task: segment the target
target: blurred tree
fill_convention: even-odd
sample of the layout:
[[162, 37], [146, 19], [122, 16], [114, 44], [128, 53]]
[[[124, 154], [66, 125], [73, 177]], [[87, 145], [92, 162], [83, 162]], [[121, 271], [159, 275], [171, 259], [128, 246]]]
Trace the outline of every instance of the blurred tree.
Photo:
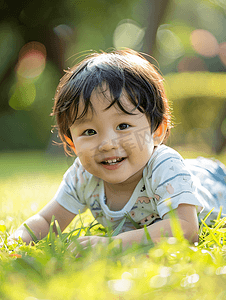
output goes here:
[[[4, 67], [0, 67], [0, 78], [1, 100], [0, 106], [1, 120], [0, 124], [2, 129], [1, 136], [0, 149], [4, 150], [15, 149], [38, 148], [43, 148], [48, 140], [50, 133], [51, 120], [48, 116], [51, 110], [52, 103], [50, 100], [54, 94], [54, 89], [60, 77], [63, 73], [64, 56], [66, 41], [58, 36], [53, 30], [53, 27], [59, 24], [62, 19], [62, 12], [60, 12], [60, 0], [55, 0], [43, 1], [45, 0], [20, 1], [2, 0], [0, 5], [0, 49], [2, 54], [1, 61], [7, 61]], [[21, 47], [33, 41], [38, 42], [45, 47], [47, 54], [47, 58], [46, 69], [40, 78], [28, 79], [23, 79], [23, 82], [31, 82], [26, 86], [26, 90], [19, 87], [17, 94], [15, 94], [15, 84], [21, 83], [21, 78], [16, 72], [16, 68], [18, 64], [18, 58]], [[26, 92], [26, 96], [29, 97], [27, 86], [33, 86], [33, 93], [35, 93], [35, 103], [31, 106], [25, 109], [14, 110], [9, 104], [9, 100], [13, 93], [23, 100]], [[50, 72], [54, 72], [54, 76], [51, 76]], [[47, 116], [43, 111], [49, 112]]]
[[156, 36], [157, 30], [162, 23], [165, 16], [167, 12], [167, 9], [169, 5], [170, 0], [161, 0], [155, 1], [149, 0], [145, 0], [144, 3], [144, 9], [147, 15], [148, 15], [146, 29], [146, 33], [144, 39], [144, 43], [142, 51], [152, 56], [154, 52], [155, 54], [156, 48]]
[[[82, 51], [91, 49], [100, 50], [106, 50], [113, 46], [113, 34], [118, 23], [124, 19], [133, 19], [137, 22], [141, 22], [142, 26], [148, 27], [143, 51], [152, 54], [155, 33], [159, 25], [163, 11], [168, 0], [157, 1], [153, 0], [102, 0], [94, 1], [86, 0], [82, 1], [42, 0], [20, 1], [2, 0], [0, 4], [0, 49], [2, 61], [6, 61], [5, 65], [0, 67], [1, 110], [0, 114], [1, 118], [0, 125], [2, 129], [0, 143], [0, 149], [44, 148], [50, 135], [51, 120], [48, 116], [51, 111], [52, 101], [50, 101], [54, 94], [54, 87], [61, 76], [66, 65], [71, 66]], [[47, 54], [45, 71], [22, 89], [17, 90], [19, 76], [17, 72], [19, 57], [22, 46], [34, 41], [40, 43], [45, 46]], [[29, 89], [35, 101], [26, 108], [14, 104], [14, 109], [10, 106], [12, 95], [14, 102], [18, 99], [24, 100], [28, 96]], [[58, 147], [47, 147], [56, 151]]]
[[[0, 141], [0, 150], [35, 148], [45, 148], [51, 136], [56, 140], [56, 136], [50, 135], [52, 121], [49, 116], [53, 102], [52, 100], [55, 90], [64, 68], [70, 67], [76, 62], [78, 57], [84, 55], [83, 51], [94, 49], [94, 51], [105, 50], [120, 46], [120, 37], [123, 31], [122, 40], [129, 42], [121, 45], [124, 47], [132, 45], [131, 48], [148, 54], [157, 59], [164, 77], [169, 73], [194, 72], [198, 71], [215, 72], [225, 72], [225, 35], [222, 29], [226, 27], [225, 8], [222, 1], [202, 0], [181, 1], [177, 0], [85, 0], [81, 1], [61, 0], [34, 0], [28, 1], [22, 0], [17, 2], [10, 0], [0, 0], [0, 88], [1, 92], [0, 115], [1, 136]], [[42, 74], [31, 80], [23, 79], [22, 88], [17, 89], [21, 79], [18, 68], [22, 47], [33, 41], [43, 44], [47, 53], [45, 69]], [[221, 151], [226, 143], [225, 122], [226, 109], [222, 108], [222, 115], [218, 117], [219, 125], [215, 124], [216, 134], [213, 142], [215, 151]], [[171, 98], [176, 104], [187, 82], [182, 82]], [[208, 36], [212, 41], [211, 47], [204, 46], [199, 37], [201, 31], [201, 38]], [[16, 100], [27, 101], [31, 94], [30, 104], [27, 108], [16, 104]], [[62, 148], [51, 146], [52, 138], [48, 150], [55, 151]], [[192, 119], [187, 110], [185, 117]], [[219, 44], [222, 53], [216, 52]], [[205, 90], [205, 83], [201, 83], [201, 88]], [[198, 90], [194, 98], [199, 97]], [[210, 57], [213, 53], [218, 54], [214, 57]], [[133, 41], [139, 36], [137, 43]], [[114, 38], [118, 38], [116, 44]], [[211, 85], [213, 91], [215, 87]]]
[[[170, 99], [173, 103], [175, 114], [175, 123], [181, 126], [175, 126], [174, 132], [178, 138], [172, 140], [178, 144], [183, 141], [184, 144], [192, 143], [196, 145], [202, 145], [199, 141], [203, 140], [202, 147], [205, 143], [206, 149], [219, 153], [223, 150], [226, 145], [226, 106], [223, 102], [226, 96], [225, 82], [226, 62], [226, 38], [224, 30], [226, 26], [226, 2], [218, 0], [193, 0], [185, 1], [176, 0], [170, 1], [170, 5], [165, 16], [164, 21], [157, 30], [157, 43], [155, 57], [158, 61], [165, 78], [169, 77], [173, 74], [171, 82], [166, 83], [169, 91], [171, 88], [175, 91], [170, 95]], [[185, 132], [179, 131], [182, 126]], [[211, 121], [207, 117], [212, 114]], [[198, 110], [200, 114], [199, 118], [197, 115]], [[194, 109], [194, 103], [198, 106]], [[176, 115], [178, 113], [183, 113], [183, 115]], [[185, 98], [187, 101], [180, 101]]]
[[[54, 9], [59, 6], [60, 0], [51, 0], [47, 1], [41, 0], [34, 0], [30, 1], [24, 0], [15, 2], [11, 0], [2, 0], [0, 5], [0, 15], [1, 25], [6, 24], [12, 28], [15, 29], [18, 36], [15, 37], [15, 43], [17, 46], [14, 50], [14, 54], [8, 65], [5, 69], [0, 68], [0, 87], [4, 92], [4, 85], [8, 86], [8, 82], [12, 80], [12, 76], [14, 76], [14, 70], [18, 57], [19, 52], [22, 45], [32, 41], [37, 41], [45, 45], [47, 51], [48, 59], [54, 63], [62, 74], [63, 70], [64, 60], [64, 55], [66, 43], [55, 34], [53, 30], [54, 22], [58, 21], [61, 16], [58, 9]], [[8, 94], [3, 92], [1, 99], [1, 111], [10, 110], [8, 103]], [[6, 29], [5, 36], [9, 34]]]

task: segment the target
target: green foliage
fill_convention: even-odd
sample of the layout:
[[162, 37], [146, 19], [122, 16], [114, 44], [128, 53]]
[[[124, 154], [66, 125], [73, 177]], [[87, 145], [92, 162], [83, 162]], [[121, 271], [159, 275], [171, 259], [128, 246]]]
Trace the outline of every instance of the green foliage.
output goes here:
[[[9, 300], [23, 300], [44, 299], [48, 300], [101, 299], [130, 299], [200, 299], [224, 299], [226, 295], [226, 227], [226, 218], [217, 218], [211, 226], [206, 225], [207, 215], [200, 224], [199, 236], [200, 240], [197, 245], [191, 245], [183, 237], [177, 219], [172, 215], [171, 224], [175, 237], [163, 237], [161, 242], [157, 245], [153, 244], [146, 227], [144, 229], [147, 242], [139, 244], [135, 243], [124, 250], [117, 241], [111, 240], [109, 244], [104, 245], [99, 244], [93, 249], [89, 245], [86, 250], [76, 244], [77, 238], [86, 235], [96, 235], [110, 237], [119, 234], [122, 223], [114, 231], [110, 228], [104, 228], [94, 220], [89, 211], [77, 216], [70, 226], [62, 233], [56, 220], [52, 219], [48, 235], [42, 240], [25, 245], [22, 240], [12, 243], [8, 241], [9, 234], [34, 212], [25, 207], [30, 207], [32, 202], [40, 201], [40, 195], [43, 191], [39, 189], [35, 192], [35, 188], [45, 182], [44, 189], [46, 193], [44, 201], [56, 193], [49, 188], [54, 184], [55, 191], [62, 176], [62, 170], [54, 169], [56, 164], [52, 163], [52, 171], [46, 161], [42, 161], [33, 153], [30, 159], [30, 164], [21, 158], [17, 165], [13, 164], [15, 174], [9, 170], [5, 172], [0, 185], [2, 198], [4, 189], [5, 193], [1, 200], [0, 241], [3, 245], [0, 249], [0, 299]], [[69, 246], [73, 241], [77, 246], [77, 251], [73, 254]], [[34, 172], [36, 187], [30, 173], [29, 168]], [[6, 208], [5, 197], [7, 198], [10, 211]], [[18, 210], [24, 210], [23, 214], [18, 217]], [[8, 167], [13, 156], [8, 156]], [[19, 178], [24, 177], [24, 181], [17, 180], [16, 173]], [[25, 172], [23, 168], [25, 164], [29, 165]], [[22, 190], [24, 199], [19, 194], [19, 190]], [[41, 171], [45, 173], [44, 179], [41, 175]], [[30, 194], [30, 188], [33, 193], [33, 199]], [[26, 181], [26, 189], [22, 188]], [[56, 229], [57, 235], [54, 231], [54, 223]], [[12, 177], [14, 185], [12, 189]], [[196, 152], [195, 156], [201, 154]], [[13, 205], [9, 203], [13, 200]]]
[[[1, 264], [0, 269], [0, 299], [25, 299], [30, 296], [36, 299], [142, 299], [149, 297], [156, 299], [163, 298], [170, 299], [180, 297], [184, 299], [222, 299], [225, 294], [225, 271], [226, 236], [224, 227], [226, 219], [217, 219], [211, 227], [205, 225], [200, 227], [200, 243], [195, 246], [190, 245], [180, 234], [180, 229], [176, 218], [172, 218], [172, 226], [177, 233], [177, 237], [163, 238], [159, 244], [154, 246], [152, 243], [146, 227], [145, 232], [149, 244], [139, 244], [134, 243], [132, 247], [125, 249], [118, 247], [114, 240], [107, 245], [98, 245], [93, 249], [89, 246], [86, 250], [78, 246], [79, 258], [67, 247], [81, 235], [90, 235], [93, 223], [89, 226], [84, 225], [85, 221], [84, 215], [81, 215], [82, 226], [68, 233], [62, 233], [56, 220], [52, 219], [49, 233], [46, 238], [26, 246], [21, 240], [13, 244], [8, 244], [7, 237], [0, 253]], [[53, 231], [54, 222], [57, 229], [57, 236]], [[94, 230], [93, 235], [101, 233]], [[4, 236], [4, 228], [1, 232]]]
[[194, 73], [173, 73], [165, 75], [165, 86], [168, 98], [171, 104], [173, 112], [173, 123], [174, 127], [171, 135], [169, 139], [170, 144], [174, 147], [177, 145], [199, 145], [199, 147], [205, 149], [206, 152], [212, 152], [218, 138], [216, 134], [216, 131], [220, 126], [223, 136], [225, 136], [225, 123], [220, 121], [225, 110], [224, 107], [226, 93], [225, 84], [224, 84], [226, 77], [225, 73], [198, 72]]

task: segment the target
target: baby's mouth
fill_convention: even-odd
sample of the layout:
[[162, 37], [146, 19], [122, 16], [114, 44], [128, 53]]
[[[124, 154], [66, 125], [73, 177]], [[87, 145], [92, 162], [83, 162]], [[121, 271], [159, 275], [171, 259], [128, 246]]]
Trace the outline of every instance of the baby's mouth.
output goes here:
[[120, 158], [119, 158], [111, 160], [105, 160], [101, 162], [102, 164], [109, 165], [114, 165], [124, 160], [125, 158], [126, 157], [122, 157]]

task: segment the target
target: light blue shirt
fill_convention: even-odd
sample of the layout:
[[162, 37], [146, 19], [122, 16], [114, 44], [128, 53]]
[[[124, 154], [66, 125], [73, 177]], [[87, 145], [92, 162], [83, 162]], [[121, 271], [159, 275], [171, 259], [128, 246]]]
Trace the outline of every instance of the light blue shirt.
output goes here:
[[[172, 209], [176, 209], [181, 204], [196, 205], [197, 211], [202, 213], [199, 215], [203, 217], [215, 206], [211, 219], [215, 218], [219, 211], [219, 208], [226, 199], [226, 185], [224, 179], [226, 175], [224, 170], [219, 178], [212, 176], [210, 171], [206, 168], [215, 166], [215, 171], [219, 172], [219, 168], [223, 170], [217, 163], [207, 159], [202, 158], [194, 160], [184, 160], [179, 153], [167, 146], [161, 144], [155, 151], [145, 167], [143, 171], [143, 176], [135, 188], [131, 197], [124, 207], [119, 211], [111, 211], [105, 202], [104, 184], [103, 180], [94, 176], [85, 170], [78, 157], [73, 164], [64, 175], [63, 180], [54, 198], [56, 201], [66, 209], [75, 214], [84, 212], [88, 207], [91, 211], [95, 219], [104, 226], [111, 224], [113, 229], [119, 224], [122, 219], [127, 214], [141, 227], [150, 225], [160, 219]], [[122, 232], [135, 229], [134, 225], [128, 220], [124, 224]], [[213, 193], [212, 183], [215, 188], [219, 188], [217, 192]], [[216, 198], [216, 194], [221, 195]], [[213, 181], [212, 177], [215, 179], [214, 184]], [[221, 196], [221, 202], [218, 200]]]

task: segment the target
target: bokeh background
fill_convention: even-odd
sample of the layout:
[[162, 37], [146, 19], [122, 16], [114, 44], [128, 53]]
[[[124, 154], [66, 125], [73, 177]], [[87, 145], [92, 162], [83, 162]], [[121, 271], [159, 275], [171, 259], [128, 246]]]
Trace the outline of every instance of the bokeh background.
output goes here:
[[0, 152], [12, 152], [38, 150], [52, 154], [63, 154], [62, 147], [53, 145], [53, 141], [58, 141], [57, 134], [53, 129], [54, 119], [50, 116], [55, 90], [60, 79], [66, 69], [71, 67], [78, 59], [91, 51], [110, 50], [114, 48], [128, 47], [148, 54], [147, 58], [158, 67], [165, 79], [165, 87], [174, 112], [174, 128], [168, 142], [171, 147], [188, 147], [200, 149], [207, 153], [224, 153], [226, 143], [226, 0], [70, 0], [36, 0], [24, 1], [0, 0], [0, 6]]

